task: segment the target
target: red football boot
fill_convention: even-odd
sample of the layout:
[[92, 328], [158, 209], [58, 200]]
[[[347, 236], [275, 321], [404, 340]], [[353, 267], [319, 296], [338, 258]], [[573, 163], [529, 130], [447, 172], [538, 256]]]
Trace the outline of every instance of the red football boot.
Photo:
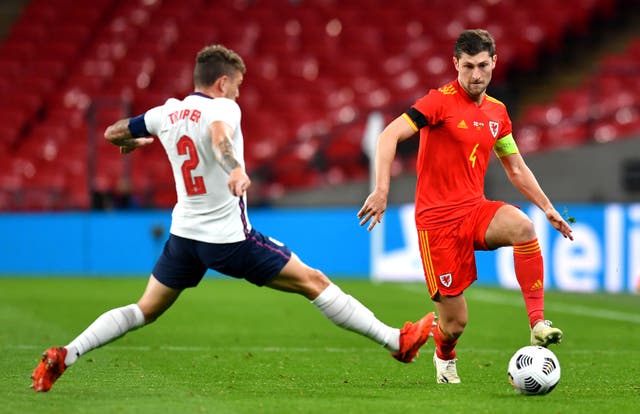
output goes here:
[[54, 347], [46, 350], [43, 354], [40, 362], [31, 375], [33, 381], [31, 387], [37, 392], [45, 392], [49, 391], [57, 379], [62, 375], [66, 368], [65, 359], [67, 352], [66, 348], [62, 347]]
[[397, 360], [408, 364], [418, 357], [418, 351], [427, 341], [430, 336], [432, 336], [432, 328], [434, 325], [435, 316], [434, 312], [430, 312], [418, 321], [416, 323], [406, 322], [400, 333], [400, 351], [391, 355]]

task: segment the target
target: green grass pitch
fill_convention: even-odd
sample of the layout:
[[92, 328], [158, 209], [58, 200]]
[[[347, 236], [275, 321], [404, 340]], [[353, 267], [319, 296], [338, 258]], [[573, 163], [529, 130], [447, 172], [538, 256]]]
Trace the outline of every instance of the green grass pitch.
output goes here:
[[[437, 413], [636, 413], [640, 404], [640, 296], [547, 292], [546, 316], [565, 331], [563, 344], [551, 348], [561, 363], [562, 377], [557, 388], [547, 396], [527, 397], [516, 394], [507, 381], [507, 362], [515, 350], [529, 342], [529, 331], [520, 292], [473, 286], [466, 292], [470, 315], [468, 327], [458, 345], [458, 368], [463, 384], [441, 385], [435, 384], [431, 341], [423, 348], [420, 358], [412, 364], [399, 364], [374, 342], [333, 326], [303, 297], [252, 286], [244, 282], [221, 278], [206, 278], [198, 288], [188, 290], [160, 320], [90, 353], [69, 368], [49, 393], [34, 393], [29, 387], [29, 376], [44, 348], [66, 344], [104, 311], [136, 301], [147, 282], [142, 278], [0, 278], [0, 413]], [[399, 327], [408, 319], [414, 320], [433, 309], [423, 284], [383, 283], [337, 279], [339, 285], [367, 305], [386, 323]]]

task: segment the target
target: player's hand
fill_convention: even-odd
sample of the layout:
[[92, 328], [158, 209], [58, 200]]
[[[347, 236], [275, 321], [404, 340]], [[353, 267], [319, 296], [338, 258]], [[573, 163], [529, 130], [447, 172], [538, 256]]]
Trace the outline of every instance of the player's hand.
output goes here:
[[231, 170], [228, 183], [228, 187], [231, 192], [234, 196], [240, 197], [244, 194], [251, 184], [251, 180], [250, 179], [242, 167], [237, 167]]
[[359, 225], [363, 226], [369, 222], [368, 231], [370, 231], [374, 228], [376, 224], [381, 222], [382, 218], [387, 206], [387, 195], [375, 189], [368, 197], [360, 210], [357, 214], [357, 217], [361, 220]]
[[136, 149], [150, 144], [155, 140], [151, 137], [144, 137], [142, 138], [127, 138], [108, 140], [113, 144], [120, 147], [120, 154], [126, 154], [130, 153]]
[[557, 210], [552, 208], [544, 212], [547, 218], [551, 225], [563, 235], [563, 237], [568, 238], [573, 241], [572, 230], [570, 226], [562, 217]]

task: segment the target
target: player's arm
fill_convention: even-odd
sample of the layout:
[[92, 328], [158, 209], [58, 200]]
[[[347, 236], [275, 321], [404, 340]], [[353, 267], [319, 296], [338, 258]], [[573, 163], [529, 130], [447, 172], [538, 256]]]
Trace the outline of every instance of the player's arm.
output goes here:
[[251, 184], [251, 182], [243, 167], [235, 155], [233, 148], [232, 137], [234, 132], [231, 126], [222, 121], [214, 121], [209, 126], [209, 130], [211, 138], [211, 144], [214, 155], [220, 166], [229, 174], [228, 187], [231, 192], [234, 196], [242, 196]]
[[364, 225], [370, 222], [367, 230], [372, 230], [377, 223], [381, 222], [383, 214], [386, 210], [389, 191], [392, 164], [395, 157], [398, 143], [414, 135], [418, 128], [410, 118], [404, 114], [387, 125], [378, 138], [375, 156], [375, 188], [365, 201], [357, 216], [360, 220], [360, 226]]
[[104, 133], [104, 138], [111, 143], [119, 147], [122, 154], [130, 153], [137, 148], [147, 145], [153, 142], [153, 138], [148, 135], [150, 135], [144, 123], [144, 114], [137, 117], [120, 119], [113, 124], [107, 127]]
[[540, 186], [532, 171], [527, 166], [519, 152], [511, 134], [498, 140], [494, 148], [511, 183], [530, 201], [544, 212], [548, 220], [563, 236], [573, 240], [572, 231], [569, 225], [556, 210]]

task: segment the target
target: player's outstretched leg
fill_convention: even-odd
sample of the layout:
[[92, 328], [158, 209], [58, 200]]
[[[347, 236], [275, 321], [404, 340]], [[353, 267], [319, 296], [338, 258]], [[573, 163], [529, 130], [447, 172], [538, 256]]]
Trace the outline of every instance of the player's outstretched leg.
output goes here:
[[406, 322], [400, 333], [400, 350], [392, 355], [397, 360], [408, 364], [418, 357], [419, 350], [427, 341], [430, 335], [432, 337], [432, 329], [434, 325], [435, 316], [435, 312], [430, 312], [418, 321], [414, 323], [410, 322]]
[[33, 381], [31, 387], [37, 392], [45, 392], [49, 391], [57, 379], [62, 375], [66, 368], [65, 359], [67, 351], [64, 347], [54, 347], [46, 350], [43, 354], [40, 362], [31, 375]]
[[531, 330], [531, 345], [541, 346], [546, 347], [551, 344], [559, 344], [563, 337], [563, 332], [559, 329], [552, 326], [552, 322], [548, 320], [538, 321]]
[[435, 352], [434, 353], [433, 360], [436, 371], [436, 383], [461, 383], [460, 379], [457, 373], [456, 359], [447, 360], [443, 360], [439, 358]]
[[100, 316], [76, 338], [70, 343], [64, 347], [56, 347], [47, 349], [43, 355], [41, 361], [32, 374], [32, 387], [36, 392], [48, 391], [68, 366], [72, 365], [80, 356], [92, 350], [108, 343], [122, 336], [128, 332], [144, 325], [145, 317], [137, 304], [132, 304], [127, 306], [116, 308], [106, 312]]

